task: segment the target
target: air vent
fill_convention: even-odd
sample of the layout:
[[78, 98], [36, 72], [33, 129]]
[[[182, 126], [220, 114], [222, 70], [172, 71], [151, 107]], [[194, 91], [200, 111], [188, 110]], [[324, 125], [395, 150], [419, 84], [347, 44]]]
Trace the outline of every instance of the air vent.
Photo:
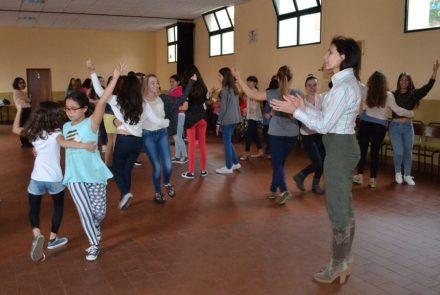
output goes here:
[[36, 20], [36, 17], [32, 16], [20, 16], [19, 15], [18, 20], [26, 20], [24, 21]]
[[45, 2], [45, 0], [22, 0], [22, 3], [27, 4], [44, 4]]

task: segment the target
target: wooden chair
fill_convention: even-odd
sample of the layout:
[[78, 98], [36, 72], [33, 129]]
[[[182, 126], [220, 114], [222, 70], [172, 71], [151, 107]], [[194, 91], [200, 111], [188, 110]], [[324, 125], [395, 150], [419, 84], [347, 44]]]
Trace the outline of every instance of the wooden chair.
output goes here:
[[430, 172], [432, 175], [434, 164], [435, 156], [437, 155], [438, 176], [440, 173], [440, 123], [433, 122], [429, 124], [425, 127], [424, 132], [424, 140], [422, 150], [424, 160], [424, 164], [423, 169], [426, 170], [426, 159], [430, 157], [430, 162], [431, 166], [430, 168]]

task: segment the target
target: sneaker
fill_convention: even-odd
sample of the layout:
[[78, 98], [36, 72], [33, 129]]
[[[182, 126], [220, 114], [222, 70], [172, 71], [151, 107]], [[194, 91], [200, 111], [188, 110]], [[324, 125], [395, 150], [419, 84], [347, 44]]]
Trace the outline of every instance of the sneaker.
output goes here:
[[267, 198], [271, 200], [275, 200], [279, 195], [275, 192], [270, 191], [270, 192], [267, 197]]
[[176, 157], [172, 157], [174, 158], [171, 158], [172, 163], [179, 163], [179, 161], [180, 159]]
[[180, 175], [184, 178], [189, 179], [193, 179], [195, 178], [193, 173], [186, 171], [188, 172], [184, 172]]
[[86, 260], [89, 261], [95, 261], [97, 259], [100, 252], [100, 247], [96, 245], [93, 245], [86, 249], [87, 254], [86, 255]]
[[399, 172], [395, 174], [395, 180], [397, 184], [402, 184], [403, 182], [402, 174]]
[[243, 161], [249, 160], [247, 159], [249, 158], [248, 154], [243, 154], [245, 155], [242, 155], [239, 159]]
[[119, 209], [123, 210], [127, 210], [130, 205], [131, 201], [131, 200], [133, 197], [134, 196], [130, 193], [126, 193], [121, 199], [119, 203]]
[[65, 237], [61, 238], [56, 238], [52, 240], [49, 240], [47, 247], [50, 250], [58, 248], [63, 246], [67, 244], [68, 243], [68, 239]]
[[43, 252], [43, 248], [45, 239], [43, 235], [40, 234], [33, 238], [30, 254], [30, 256], [33, 261], [36, 262], [43, 260], [45, 256]]
[[158, 192], [160, 193], [155, 193], [154, 198], [154, 202], [158, 204], [164, 204], [166, 201], [162, 193], [163, 192]]
[[136, 160], [134, 164], [136, 166], [142, 166], [143, 164], [144, 163], [138, 160]]
[[176, 163], [183, 164], [187, 163], [188, 161], [188, 157], [183, 157], [179, 159]]
[[231, 174], [233, 173], [233, 169], [231, 169], [233, 168], [229, 169], [226, 167], [221, 167], [223, 168], [216, 169], [216, 173], [219, 174]]
[[253, 154], [249, 157], [254, 158], [259, 158], [264, 156], [264, 154], [263, 150], [259, 150], [256, 154]]
[[204, 170], [202, 172], [201, 170], [200, 176], [204, 177], [208, 176], [208, 171]]
[[278, 204], [280, 205], [284, 205], [287, 201], [291, 199], [293, 195], [292, 194], [292, 193], [287, 190], [285, 191], [279, 195], [279, 197]]
[[404, 176], [403, 179], [406, 184], [410, 186], [415, 186], [415, 183], [412, 176]]
[[371, 188], [376, 188], [376, 182], [375, 178], [370, 178], [368, 186]]
[[232, 170], [239, 170], [241, 168], [241, 164], [239, 163], [235, 164], [232, 165]]
[[355, 174], [352, 178], [352, 182], [356, 184], [360, 184], [359, 185], [363, 184], [363, 176], [360, 174], [356, 175]]
[[169, 197], [173, 198], [176, 194], [174, 187], [170, 184], [166, 184], [165, 186], [167, 193]]

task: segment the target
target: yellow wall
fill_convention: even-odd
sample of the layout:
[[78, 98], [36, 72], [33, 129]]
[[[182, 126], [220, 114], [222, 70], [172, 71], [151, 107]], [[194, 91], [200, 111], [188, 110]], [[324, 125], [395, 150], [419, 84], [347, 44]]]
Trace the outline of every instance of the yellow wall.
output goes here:
[[85, 66], [85, 60], [90, 56], [95, 63], [99, 74], [105, 77], [110, 75], [115, 64], [123, 61], [129, 64], [129, 70], [138, 71], [154, 71], [156, 67], [156, 46], [155, 33], [77, 30], [34, 29], [0, 28], [1, 39], [5, 41], [0, 48], [2, 63], [0, 74], [0, 92], [10, 98], [13, 79], [17, 76], [26, 77], [26, 68], [50, 68], [52, 77], [52, 87], [55, 99], [61, 99], [71, 77], [77, 77], [83, 80], [88, 76]]
[[[427, 82], [432, 72], [432, 66], [435, 60], [440, 57], [440, 30], [403, 34], [404, 14], [404, 1], [393, 0], [389, 1], [377, 0], [364, 1], [342, 0], [329, 0], [323, 1], [322, 29], [322, 44], [276, 49], [276, 18], [272, 2], [267, 0], [252, 0], [236, 7], [235, 54], [230, 56], [208, 58], [209, 43], [208, 34], [202, 19], [196, 19], [196, 62], [209, 85], [216, 83], [215, 74], [220, 67], [224, 66], [237, 67], [243, 77], [250, 75], [256, 75], [260, 81], [260, 88], [266, 87], [271, 76], [281, 65], [288, 64], [294, 72], [294, 80], [291, 87], [302, 88], [304, 79], [307, 74], [312, 73], [324, 79], [323, 74], [317, 70], [322, 66], [322, 58], [333, 36], [338, 35], [345, 35], [364, 42], [364, 51], [361, 77], [363, 81], [367, 80], [370, 74], [377, 70], [381, 70], [387, 75], [391, 89], [395, 88], [397, 77], [400, 72], [407, 71], [411, 73], [417, 86], [421, 86]], [[440, 99], [440, 85], [436, 85], [426, 99]], [[257, 30], [257, 43], [249, 43], [247, 38], [249, 30]], [[323, 90], [326, 84], [323, 80], [321, 84]]]

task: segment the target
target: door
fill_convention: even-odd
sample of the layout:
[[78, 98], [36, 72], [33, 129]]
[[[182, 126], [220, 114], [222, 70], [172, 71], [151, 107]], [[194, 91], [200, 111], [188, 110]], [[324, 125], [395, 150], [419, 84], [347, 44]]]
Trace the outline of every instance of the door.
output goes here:
[[32, 106], [36, 106], [42, 101], [52, 100], [52, 92], [51, 73], [51, 69], [27, 69], [27, 80], [28, 94], [32, 101]]

